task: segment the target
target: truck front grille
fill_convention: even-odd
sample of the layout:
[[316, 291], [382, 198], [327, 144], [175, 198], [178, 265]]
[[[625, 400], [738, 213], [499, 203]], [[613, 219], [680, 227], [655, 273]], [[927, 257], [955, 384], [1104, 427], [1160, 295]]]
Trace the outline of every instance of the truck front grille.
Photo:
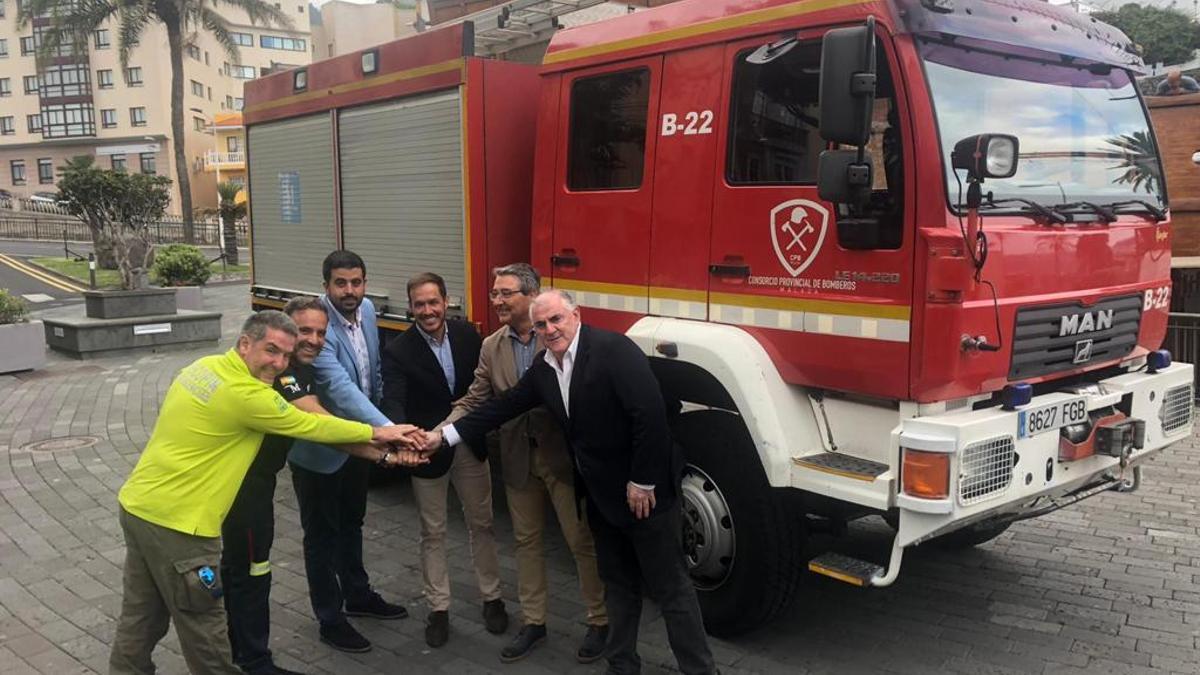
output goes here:
[[962, 452], [961, 468], [959, 478], [959, 500], [964, 505], [970, 505], [997, 495], [1011, 484], [1015, 455], [1015, 446], [1013, 436], [1003, 436], [990, 439], [969, 445]]
[[1009, 380], [1015, 380], [1068, 371], [1124, 357], [1137, 345], [1143, 299], [1139, 294], [1105, 299], [1091, 306], [1075, 303], [1028, 307], [1019, 310], [1016, 317]]
[[1193, 386], [1189, 384], [1171, 388], [1164, 393], [1160, 414], [1164, 434], [1170, 434], [1187, 426], [1192, 421], [1193, 409]]

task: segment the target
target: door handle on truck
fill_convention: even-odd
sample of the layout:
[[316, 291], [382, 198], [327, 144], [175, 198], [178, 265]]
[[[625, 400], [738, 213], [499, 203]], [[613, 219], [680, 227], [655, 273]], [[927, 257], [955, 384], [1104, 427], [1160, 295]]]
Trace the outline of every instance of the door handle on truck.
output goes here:
[[710, 275], [722, 277], [734, 277], [747, 278], [751, 275], [750, 265], [743, 263], [714, 263], [709, 266]]
[[580, 264], [580, 258], [576, 255], [561, 255], [553, 254], [551, 257], [551, 265], [557, 267], [578, 267]]

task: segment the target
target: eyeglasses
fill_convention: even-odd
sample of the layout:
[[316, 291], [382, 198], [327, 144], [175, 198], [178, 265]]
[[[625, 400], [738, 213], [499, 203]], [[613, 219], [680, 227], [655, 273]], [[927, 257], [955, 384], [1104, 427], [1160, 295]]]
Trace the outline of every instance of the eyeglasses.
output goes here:
[[508, 289], [494, 289], [489, 292], [490, 298], [494, 300], [500, 297], [507, 299], [511, 298], [516, 295], [524, 295], [523, 291]]

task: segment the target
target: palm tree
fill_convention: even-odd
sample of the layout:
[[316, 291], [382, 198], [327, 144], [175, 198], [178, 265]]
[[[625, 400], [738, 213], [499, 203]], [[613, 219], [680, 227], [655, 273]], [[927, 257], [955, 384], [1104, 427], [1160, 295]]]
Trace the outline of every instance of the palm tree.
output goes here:
[[220, 4], [242, 9], [254, 25], [273, 25], [289, 28], [293, 26], [292, 19], [273, 4], [262, 0], [24, 0], [18, 15], [18, 26], [22, 28], [43, 18], [49, 20], [41, 32], [39, 56], [47, 57], [59, 52], [60, 47], [74, 48], [76, 53], [86, 49], [90, 35], [111, 20], [116, 24], [120, 62], [123, 70], [128, 67], [130, 54], [147, 28], [154, 23], [161, 23], [167, 34], [172, 73], [171, 92], [171, 125], [185, 241], [194, 244], [192, 201], [184, 132], [184, 49], [193, 41], [196, 33], [202, 31], [210, 33], [225, 51], [231, 63], [239, 62], [239, 49], [232, 36], [228, 22], [219, 12]]
[[1158, 155], [1155, 145], [1148, 131], [1137, 131], [1132, 133], [1124, 134], [1106, 139], [1106, 143], [1118, 149], [1121, 154], [1121, 161], [1110, 169], [1122, 171], [1121, 175], [1114, 179], [1114, 183], [1129, 184], [1134, 192], [1143, 189], [1148, 193], [1154, 193], [1161, 180]]
[[230, 182], [220, 182], [217, 187], [219, 198], [219, 214], [223, 230], [224, 248], [223, 252], [228, 263], [234, 265], [239, 264], [239, 259], [236, 234], [236, 222], [245, 217], [247, 210], [247, 205], [236, 201], [238, 195], [242, 189], [240, 185]]

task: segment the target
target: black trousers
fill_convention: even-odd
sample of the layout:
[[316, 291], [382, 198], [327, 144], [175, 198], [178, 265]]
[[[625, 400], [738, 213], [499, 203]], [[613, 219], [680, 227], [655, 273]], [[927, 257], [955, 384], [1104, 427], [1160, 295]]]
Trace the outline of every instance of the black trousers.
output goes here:
[[271, 571], [270, 556], [274, 532], [273, 500], [276, 484], [276, 475], [250, 472], [246, 476], [222, 527], [223, 549], [221, 559], [221, 570], [229, 635], [234, 663], [248, 672], [271, 664], [273, 659], [269, 648]]
[[610, 627], [609, 640], [606, 652], [610, 673], [632, 674], [640, 672], [641, 662], [637, 649], [643, 591], [659, 605], [666, 625], [669, 643], [680, 670], [685, 675], [715, 673], [715, 665], [709, 648], [695, 591], [687, 571], [682, 545], [681, 518], [679, 502], [656, 511], [648, 518], [625, 526], [615, 526], [607, 521], [589, 500], [588, 505], [589, 524], [594, 534], [599, 574], [606, 587], [606, 605]]
[[303, 547], [306, 573], [314, 615], [323, 626], [345, 623], [344, 604], [365, 604], [371, 592], [367, 573], [364, 568], [362, 531], [371, 463], [356, 457], [349, 457], [340, 469], [330, 474], [317, 473], [290, 463], [294, 487], [299, 505], [303, 535]]

